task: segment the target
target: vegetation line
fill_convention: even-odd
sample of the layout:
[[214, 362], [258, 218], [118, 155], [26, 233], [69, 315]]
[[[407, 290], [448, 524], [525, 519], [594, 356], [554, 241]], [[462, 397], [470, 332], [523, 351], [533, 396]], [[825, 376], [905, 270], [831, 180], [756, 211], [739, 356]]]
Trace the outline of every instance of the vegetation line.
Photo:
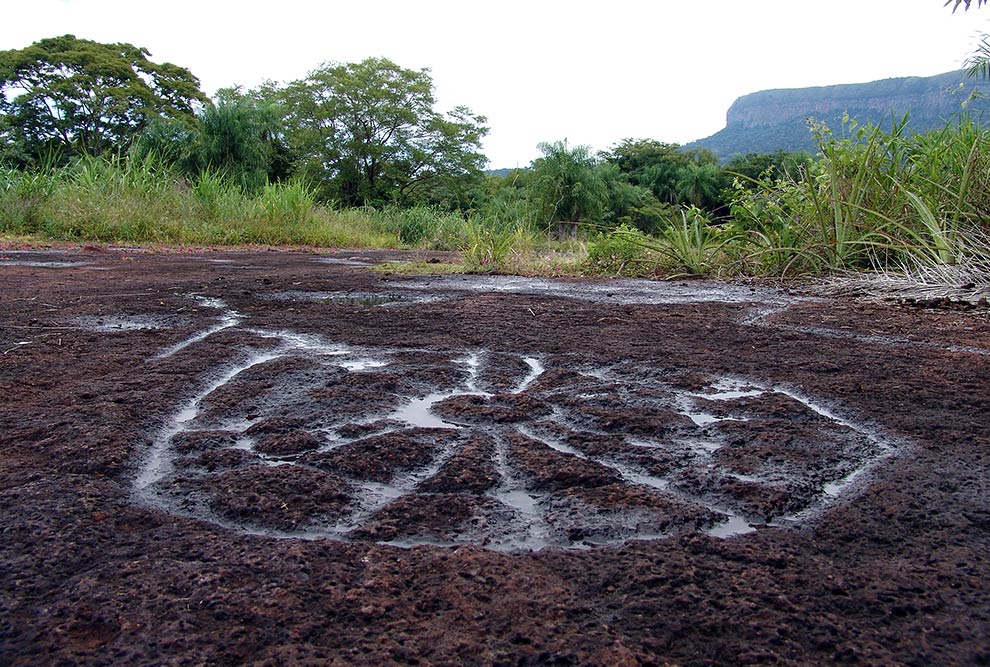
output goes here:
[[540, 143], [541, 156], [528, 167], [497, 176], [484, 174], [480, 143], [487, 130], [485, 118], [463, 107], [438, 111], [428, 70], [408, 70], [384, 58], [323, 65], [298, 81], [266, 84], [254, 90], [229, 89], [208, 100], [188, 69], [153, 62], [146, 51], [128, 44], [101, 44], [64, 35], [15, 51], [0, 51], [0, 236], [46, 240], [177, 245], [248, 245], [458, 250], [463, 255], [457, 271], [716, 277], [819, 275], [856, 270], [924, 282], [964, 279], [978, 286], [990, 284], [990, 133], [965, 115], [932, 132], [909, 134], [906, 117], [890, 119], [888, 130], [847, 119], [837, 137], [824, 123], [810, 123], [819, 153], [742, 154], [722, 163], [714, 154], [648, 139], [626, 139], [602, 154], [563, 141]]

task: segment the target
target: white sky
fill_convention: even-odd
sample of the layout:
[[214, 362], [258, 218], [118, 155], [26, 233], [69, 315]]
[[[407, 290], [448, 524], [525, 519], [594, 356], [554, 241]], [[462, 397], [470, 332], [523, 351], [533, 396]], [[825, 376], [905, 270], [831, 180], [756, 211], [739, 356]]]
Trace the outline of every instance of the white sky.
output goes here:
[[684, 143], [710, 135], [724, 127], [725, 112], [737, 96], [760, 90], [860, 82], [899, 76], [926, 76], [960, 68], [977, 43], [979, 32], [990, 32], [990, 7], [952, 13], [940, 0], [600, 0], [497, 0], [481, 3], [464, 0], [290, 0], [270, 1], [184, 0], [5, 0], [0, 28], [0, 50], [22, 48], [39, 39], [68, 33], [101, 42], [129, 42], [149, 49], [155, 62], [168, 61], [191, 69], [208, 95], [231, 84], [252, 87], [266, 79], [285, 81], [300, 78], [323, 62], [355, 62], [371, 56], [386, 56], [405, 68], [430, 68], [441, 110], [462, 104], [487, 117], [491, 130], [484, 144], [492, 168], [525, 166], [538, 155], [537, 142], [564, 139], [603, 150], [628, 137]]

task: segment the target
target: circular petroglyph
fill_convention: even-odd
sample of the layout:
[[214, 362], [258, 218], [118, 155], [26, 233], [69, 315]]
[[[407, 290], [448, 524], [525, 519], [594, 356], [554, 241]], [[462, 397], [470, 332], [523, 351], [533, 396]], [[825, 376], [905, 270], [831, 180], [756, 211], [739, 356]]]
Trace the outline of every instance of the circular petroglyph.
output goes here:
[[[138, 497], [174, 512], [211, 521], [241, 531], [271, 535], [366, 540], [402, 545], [471, 543], [509, 550], [551, 546], [575, 547], [659, 538], [695, 529], [723, 537], [748, 532], [763, 524], [800, 521], [826, 506], [894, 448], [878, 435], [794, 390], [737, 378], [708, 377], [630, 362], [598, 367], [569, 364], [562, 358], [483, 351], [353, 349], [312, 336], [254, 330], [272, 344], [243, 351], [177, 408], [156, 436], [135, 483]], [[227, 311], [221, 321], [227, 328], [240, 322], [238, 314]]]

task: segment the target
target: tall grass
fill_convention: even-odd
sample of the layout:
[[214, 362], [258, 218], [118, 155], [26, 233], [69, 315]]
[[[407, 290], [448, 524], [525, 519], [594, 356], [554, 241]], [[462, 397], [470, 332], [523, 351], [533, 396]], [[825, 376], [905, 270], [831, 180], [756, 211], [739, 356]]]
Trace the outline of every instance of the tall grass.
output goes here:
[[13, 169], [0, 170], [0, 231], [15, 235], [35, 234], [41, 231], [41, 226], [45, 216], [45, 211], [56, 189], [59, 177], [56, 173], [48, 169], [36, 172], [26, 172]]
[[370, 211], [376, 221], [377, 228], [388, 234], [394, 234], [406, 246], [437, 250], [455, 250], [462, 249], [468, 244], [468, 222], [463, 215], [432, 206], [419, 205], [408, 208], [388, 207], [380, 211], [372, 209], [360, 209]]
[[191, 184], [192, 194], [196, 208], [197, 217], [207, 221], [219, 221], [249, 218], [254, 215], [254, 201], [250, 198], [246, 197], [242, 188], [216, 171], [203, 171], [198, 178]]
[[151, 156], [140, 159], [113, 158], [107, 159], [88, 158], [62, 169], [32, 173], [9, 170], [0, 172], [0, 234], [39, 235], [49, 239], [111, 242], [207, 245], [253, 244], [359, 247], [399, 247], [400, 239], [382, 226], [378, 217], [357, 212], [340, 212], [316, 204], [312, 190], [300, 181], [267, 185], [255, 194], [246, 193], [239, 185], [215, 172], [205, 172], [191, 182], [178, 178]]
[[990, 206], [990, 135], [967, 119], [921, 136], [904, 133], [904, 119], [892, 123], [889, 132], [874, 126], [854, 127], [850, 138], [836, 140], [826, 128], [820, 128], [821, 156], [804, 178], [760, 182], [757, 188], [738, 188], [732, 207], [732, 226], [738, 233], [737, 248], [749, 273], [821, 273], [838, 270], [896, 270], [908, 266], [956, 265], [983, 251], [975, 240], [987, 231]]

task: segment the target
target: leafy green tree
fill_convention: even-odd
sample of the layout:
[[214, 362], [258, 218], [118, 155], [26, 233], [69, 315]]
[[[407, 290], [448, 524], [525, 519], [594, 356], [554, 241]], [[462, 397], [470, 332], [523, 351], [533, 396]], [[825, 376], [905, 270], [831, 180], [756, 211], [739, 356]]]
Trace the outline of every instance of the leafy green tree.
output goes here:
[[724, 165], [724, 169], [729, 175], [742, 177], [741, 182], [744, 187], [757, 181], [766, 180], [774, 181], [787, 176], [796, 181], [803, 180], [804, 173], [813, 160], [812, 154], [805, 152], [795, 152], [777, 151], [773, 153], [752, 153], [734, 156]]
[[626, 139], [610, 150], [600, 154], [601, 158], [610, 164], [615, 165], [630, 183], [649, 189], [659, 201], [671, 204], [676, 203], [678, 199], [676, 184], [680, 168], [684, 166], [688, 159], [680, 150], [680, 146], [675, 143], [667, 143], [649, 139]]
[[530, 196], [533, 173], [527, 169], [512, 169], [501, 175], [486, 175], [481, 184], [473, 190], [474, 194], [469, 213], [477, 214], [481, 219], [503, 223], [517, 223], [526, 228], [540, 228], [545, 221], [537, 219]]
[[0, 136], [7, 154], [34, 161], [52, 153], [60, 153], [66, 157], [79, 154], [94, 155], [126, 149], [134, 136], [154, 118], [192, 118], [195, 103], [206, 101], [196, 78], [187, 69], [167, 63], [158, 64], [151, 61], [147, 50], [127, 43], [105, 44], [65, 35], [42, 40], [24, 49], [0, 51]]
[[277, 94], [282, 104], [286, 135], [292, 151], [299, 156], [306, 174], [324, 184], [325, 196], [349, 205], [376, 205], [392, 201], [409, 202], [434, 195], [443, 187], [454, 188], [472, 181], [480, 181], [486, 158], [479, 152], [482, 138], [487, 134], [486, 119], [461, 106], [446, 114], [436, 111], [432, 80], [427, 70], [411, 71], [383, 58], [371, 58], [355, 64], [327, 64], [281, 89], [271, 89], [268, 94]]
[[692, 160], [703, 162], [711, 161], [718, 162], [713, 157], [692, 152], [684, 152], [677, 143], [667, 143], [649, 139], [626, 139], [608, 151], [600, 155], [607, 163], [616, 165], [631, 183], [649, 189], [658, 200], [665, 204], [679, 204], [682, 198], [679, 182], [683, 175], [683, 171]]
[[537, 146], [544, 155], [532, 162], [531, 196], [538, 220], [547, 224], [557, 221], [582, 221], [599, 222], [603, 219], [608, 201], [607, 186], [597, 170], [597, 163], [588, 146], [569, 148], [566, 141], [542, 143]]
[[[975, 51], [966, 61], [967, 74], [972, 77], [978, 76], [984, 79], [990, 78], [990, 38], [985, 34], [983, 34]], [[953, 13], [962, 5], [968, 10], [971, 5], [971, 0], [946, 0], [944, 7], [951, 4]], [[990, 0], [977, 0], [977, 7], [981, 6]]]
[[[721, 192], [730, 185], [731, 179], [720, 169], [718, 156], [706, 149], [683, 150], [678, 144], [666, 143], [648, 139], [626, 139], [600, 156], [609, 164], [616, 166], [630, 183], [648, 189], [661, 204], [697, 207], [714, 214], [725, 206]], [[661, 219], [657, 219], [657, 224], [664, 223], [670, 212], [664, 208], [659, 208]]]
[[200, 115], [196, 140], [190, 156], [190, 169], [196, 173], [208, 170], [222, 173], [245, 189], [254, 190], [263, 186], [269, 181], [281, 180], [283, 168], [273, 164], [281, 149], [279, 120], [275, 108], [271, 105], [241, 94], [239, 90], [228, 89], [219, 92], [217, 104], [207, 106]]
[[674, 143], [667, 143], [649, 139], [635, 139], [627, 138], [609, 150], [600, 154], [601, 158], [610, 163], [614, 164], [624, 173], [630, 176], [632, 181], [639, 182], [644, 171], [660, 163], [671, 162], [682, 164], [686, 159], [679, 151], [681, 145]]
[[645, 167], [640, 174], [634, 176], [634, 181], [641, 186], [649, 189], [659, 201], [668, 204], [676, 204], [679, 200], [678, 189], [677, 185], [681, 170], [687, 162], [684, 158], [672, 156], [655, 164]]
[[176, 166], [183, 175], [193, 176], [195, 173], [184, 168], [195, 145], [198, 133], [196, 119], [171, 119], [155, 118], [150, 120], [145, 127], [133, 140], [130, 153], [139, 160], [153, 159], [165, 165]]

